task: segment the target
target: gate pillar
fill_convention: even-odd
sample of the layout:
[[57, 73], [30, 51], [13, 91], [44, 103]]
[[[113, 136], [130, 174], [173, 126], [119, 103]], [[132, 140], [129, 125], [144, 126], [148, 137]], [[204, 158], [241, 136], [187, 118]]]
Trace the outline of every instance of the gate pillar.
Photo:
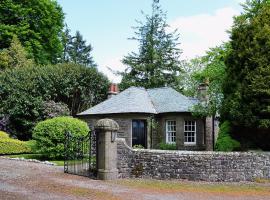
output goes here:
[[117, 162], [117, 144], [116, 139], [117, 131], [119, 130], [119, 126], [114, 120], [110, 119], [101, 119], [96, 123], [95, 128], [97, 139], [97, 178], [101, 180], [110, 180], [117, 179], [118, 175]]

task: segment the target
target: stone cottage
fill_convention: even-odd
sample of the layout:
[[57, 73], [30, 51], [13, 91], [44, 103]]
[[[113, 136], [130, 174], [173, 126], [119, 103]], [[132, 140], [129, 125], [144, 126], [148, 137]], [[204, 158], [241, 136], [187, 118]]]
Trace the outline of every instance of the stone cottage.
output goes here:
[[[190, 111], [193, 106], [199, 102], [199, 100], [194, 98], [190, 98], [183, 95], [170, 87], [166, 87], [150, 89], [146, 89], [141, 87], [131, 87], [119, 93], [116, 84], [112, 84], [108, 93], [108, 99], [101, 103], [79, 114], [78, 117], [88, 123], [90, 127], [93, 127], [97, 120], [104, 118], [109, 118], [113, 119], [119, 124], [120, 128], [118, 133], [118, 137], [125, 138], [128, 145], [132, 147], [135, 145], [141, 145], [146, 148], [153, 149], [158, 148], [160, 143], [166, 143], [170, 144], [175, 143], [178, 150], [212, 150], [216, 130], [214, 120], [211, 118], [194, 118]], [[205, 84], [199, 87], [199, 92], [201, 95], [201, 100], [206, 100], [204, 98], [208, 86]]]

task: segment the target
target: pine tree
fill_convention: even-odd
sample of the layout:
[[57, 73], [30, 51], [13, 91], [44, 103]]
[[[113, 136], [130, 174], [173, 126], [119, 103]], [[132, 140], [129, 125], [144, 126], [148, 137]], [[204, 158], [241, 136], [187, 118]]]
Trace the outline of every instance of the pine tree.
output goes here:
[[85, 39], [84, 41], [83, 37], [78, 30], [75, 35], [75, 36], [72, 37], [70, 34], [70, 31], [67, 27], [62, 38], [63, 44], [64, 44], [63, 57], [63, 61], [66, 62], [73, 62], [77, 64], [82, 64], [80, 65], [95, 67], [96, 65], [94, 61], [93, 62], [93, 57], [91, 56], [91, 52], [93, 49], [91, 45], [87, 45]]
[[144, 14], [146, 19], [145, 23], [139, 21], [139, 26], [135, 28], [135, 37], [130, 38], [139, 42], [139, 48], [138, 53], [132, 52], [125, 56], [122, 61], [127, 67], [124, 73], [120, 73], [123, 77], [120, 86], [122, 90], [131, 86], [141, 86], [147, 88], [160, 87], [168, 85], [180, 90], [181, 88], [179, 75], [182, 71], [180, 65], [180, 60], [179, 60], [181, 52], [178, 48], [178, 40], [179, 36], [176, 32], [176, 30], [170, 33], [167, 33], [168, 24], [166, 22], [166, 15], [161, 9], [158, 1], [154, 0], [152, 4], [152, 14], [148, 15]]

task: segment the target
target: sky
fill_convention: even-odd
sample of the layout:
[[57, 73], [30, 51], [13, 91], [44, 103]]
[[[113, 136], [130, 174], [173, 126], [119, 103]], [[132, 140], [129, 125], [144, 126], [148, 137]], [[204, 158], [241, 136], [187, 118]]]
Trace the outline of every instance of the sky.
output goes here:
[[[114, 75], [108, 68], [117, 71], [123, 71], [126, 67], [121, 62], [124, 56], [133, 51], [138, 51], [138, 42], [127, 39], [134, 36], [134, 29], [131, 28], [137, 25], [136, 20], [145, 21], [141, 11], [145, 13], [151, 13], [151, 6], [152, 0], [56, 0], [62, 7], [65, 14], [65, 22], [71, 30], [73, 35], [78, 29], [83, 36], [87, 43], [92, 45], [93, 49], [92, 53], [94, 60], [98, 65], [98, 70], [104, 73], [111, 81], [116, 83], [120, 82], [121, 77]], [[179, 47], [183, 52], [181, 59], [190, 59], [195, 57], [204, 55], [206, 50], [221, 44], [229, 40], [229, 36], [227, 32], [230, 28], [233, 22], [233, 16], [241, 14], [242, 8], [240, 5], [245, 0], [160, 0], [162, 10], [167, 12], [167, 22], [170, 26], [170, 30], [178, 29], [180, 36], [179, 40], [180, 44]]]

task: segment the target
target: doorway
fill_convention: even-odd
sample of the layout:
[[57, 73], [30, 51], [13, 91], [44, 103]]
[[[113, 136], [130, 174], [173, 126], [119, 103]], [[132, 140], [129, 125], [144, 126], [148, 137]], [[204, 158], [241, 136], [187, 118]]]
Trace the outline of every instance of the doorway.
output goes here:
[[132, 146], [136, 145], [140, 145], [144, 147], [145, 148], [147, 148], [147, 124], [146, 120], [132, 120]]

